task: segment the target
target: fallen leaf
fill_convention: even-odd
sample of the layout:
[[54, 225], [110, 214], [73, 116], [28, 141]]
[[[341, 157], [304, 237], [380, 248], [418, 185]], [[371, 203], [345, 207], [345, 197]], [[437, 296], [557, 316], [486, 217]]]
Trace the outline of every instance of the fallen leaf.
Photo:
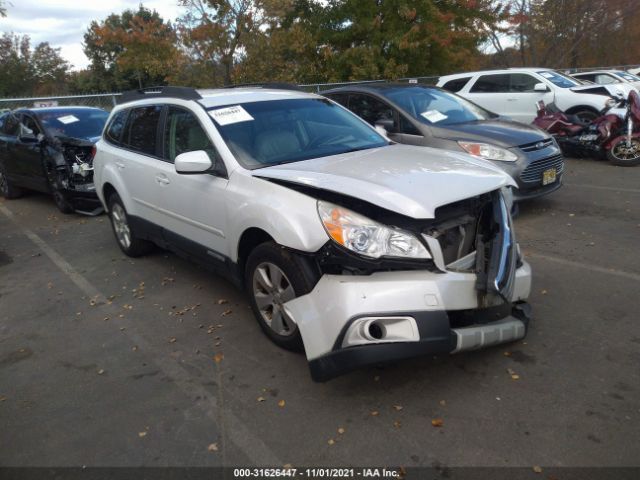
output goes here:
[[133, 350], [134, 352], [138, 350], [138, 346], [133, 346], [132, 348], [132, 352]]
[[2, 402], [6, 401], [7, 397], [3, 395], [1, 395], [0, 398], [0, 402]]
[[232, 313], [232, 310], [230, 309], [228, 309], [223, 312], [222, 312], [221, 316], [226, 316]]
[[372, 416], [378, 416], [379, 414], [379, 412], [375, 410], [373, 411], [371, 411], [370, 414]]
[[547, 290], [542, 290], [541, 293], [542, 295], [546, 295], [548, 293]]
[[219, 305], [220, 305], [228, 303], [228, 300], [224, 299], [220, 299], [215, 302]]
[[283, 467], [285, 469], [289, 469], [293, 468], [292, 465], [293, 464], [286, 463], [288, 464], [284, 464]]
[[439, 403], [442, 406], [446, 406], [446, 401], [444, 400], [440, 400]]
[[145, 437], [147, 434], [147, 432], [145, 431], [140, 431], [142, 432], [138, 432], [138, 436], [141, 438]]
[[224, 359], [224, 355], [221, 353], [216, 353], [213, 358], [213, 360], [216, 362], [214, 363], [219, 363]]
[[510, 368], [508, 368], [507, 371], [509, 375], [510, 375], [513, 380], [518, 380], [520, 377], [515, 371]]
[[442, 427], [444, 423], [443, 419], [438, 418], [436, 419], [432, 419], [431, 423], [433, 427]]
[[505, 351], [503, 354], [504, 356], [509, 357], [513, 354], [509, 351]]
[[327, 443], [329, 444], [327, 445], [334, 445], [335, 443], [334, 439], [329, 439]]
[[401, 422], [399, 421], [394, 421], [393, 426], [396, 428], [401, 428]]
[[261, 396], [257, 398], [257, 401], [260, 402], [264, 402], [265, 400], [265, 398]]
[[105, 373], [105, 370], [103, 369], [101, 369], [96, 372], [98, 373], [96, 374], [101, 375]]
[[285, 406], [285, 402], [286, 404], [285, 400], [281, 400], [278, 402], [278, 406], [281, 408], [284, 408]]
[[543, 470], [542, 469], [540, 466], [535, 466], [531, 469], [536, 473], [542, 473]]
[[175, 337], [171, 337], [168, 341], [168, 343], [174, 343], [176, 342], [176, 338]]
[[218, 447], [217, 443], [213, 443], [209, 445], [207, 449], [208, 449], [209, 452], [216, 452], [218, 451]]
[[403, 406], [399, 405], [394, 405], [394, 407], [393, 407], [396, 411], [400, 411], [403, 410]]
[[345, 433], [345, 429], [343, 427], [339, 427], [337, 430], [338, 434], [340, 434], [341, 435]]

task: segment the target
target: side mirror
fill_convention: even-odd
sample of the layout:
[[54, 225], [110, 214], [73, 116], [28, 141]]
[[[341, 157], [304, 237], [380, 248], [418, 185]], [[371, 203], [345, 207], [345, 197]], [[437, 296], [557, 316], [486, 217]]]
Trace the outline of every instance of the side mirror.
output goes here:
[[197, 151], [186, 152], [176, 156], [174, 164], [176, 172], [180, 174], [200, 174], [205, 173], [211, 170], [213, 166], [213, 163], [207, 153], [201, 149]]
[[534, 85], [534, 92], [548, 92], [549, 90], [548, 86], [543, 83], [538, 83]]
[[383, 118], [382, 119], [378, 119], [375, 123], [375, 127], [379, 127], [384, 129], [384, 130], [388, 132], [392, 132], [395, 128], [395, 123], [393, 119]]

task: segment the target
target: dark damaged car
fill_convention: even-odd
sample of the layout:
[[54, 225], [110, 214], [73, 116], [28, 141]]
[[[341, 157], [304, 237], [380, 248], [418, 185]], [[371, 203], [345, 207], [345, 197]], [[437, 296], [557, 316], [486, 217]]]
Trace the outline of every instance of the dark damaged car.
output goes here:
[[96, 194], [93, 179], [93, 158], [95, 154], [95, 143], [100, 136], [108, 115], [106, 111], [98, 108], [84, 107], [51, 107], [47, 108], [20, 109], [0, 115], [0, 193], [7, 199], [17, 198], [27, 189], [51, 194], [58, 208], [64, 213], [75, 212], [94, 215], [101, 213], [103, 209]]

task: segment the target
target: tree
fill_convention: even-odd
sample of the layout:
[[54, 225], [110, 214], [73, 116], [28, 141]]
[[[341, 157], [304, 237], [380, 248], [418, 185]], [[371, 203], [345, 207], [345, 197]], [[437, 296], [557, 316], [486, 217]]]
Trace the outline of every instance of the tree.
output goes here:
[[113, 14], [100, 22], [93, 21], [84, 36], [84, 50], [91, 63], [89, 68], [93, 73], [90, 84], [96, 90], [119, 90], [159, 84], [164, 84], [171, 72], [179, 55], [176, 33], [170, 23], [164, 21], [157, 12], [147, 9], [141, 5], [137, 11], [127, 10], [121, 14]]
[[66, 79], [70, 68], [69, 63], [60, 56], [60, 48], [52, 48], [48, 42], [42, 42], [36, 46], [31, 56], [31, 72], [36, 93], [40, 95], [58, 94], [64, 91]]

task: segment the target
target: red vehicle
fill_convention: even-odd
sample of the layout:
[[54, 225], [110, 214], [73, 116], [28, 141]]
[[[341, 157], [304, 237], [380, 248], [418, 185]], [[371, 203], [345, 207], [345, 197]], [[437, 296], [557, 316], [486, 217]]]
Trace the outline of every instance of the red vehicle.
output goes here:
[[538, 102], [537, 116], [533, 124], [552, 134], [565, 154], [573, 156], [596, 156], [605, 157], [612, 163], [619, 166], [629, 166], [640, 165], [640, 96], [635, 90], [630, 92], [628, 99], [623, 99], [616, 105], [605, 111], [590, 123], [583, 122], [574, 115], [570, 115], [560, 111], [553, 104], [545, 105], [543, 101]]

